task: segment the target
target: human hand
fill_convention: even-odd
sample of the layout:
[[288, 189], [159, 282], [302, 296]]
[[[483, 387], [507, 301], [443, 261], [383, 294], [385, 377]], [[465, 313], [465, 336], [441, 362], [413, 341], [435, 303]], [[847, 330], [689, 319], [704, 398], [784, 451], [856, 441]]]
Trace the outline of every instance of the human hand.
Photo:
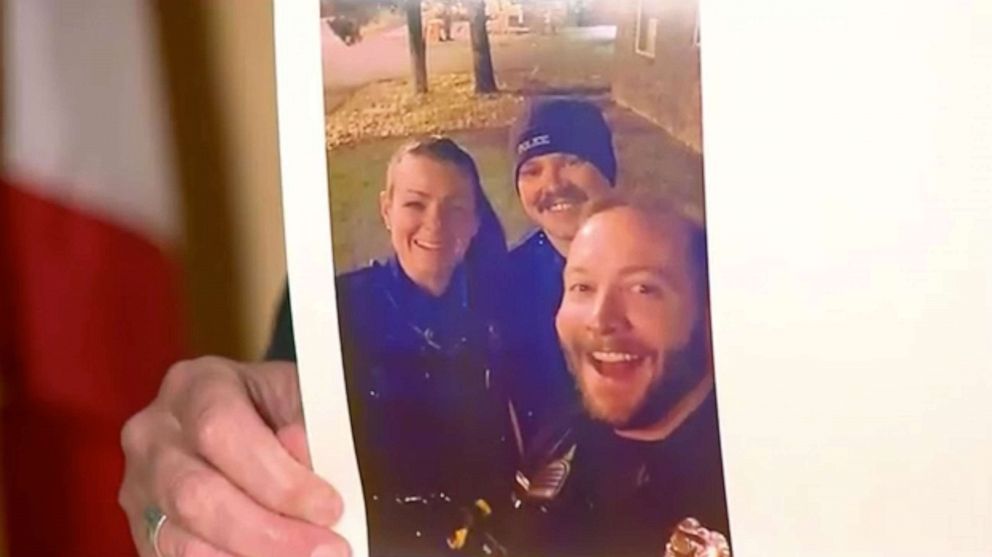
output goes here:
[[[310, 470], [296, 369], [293, 364], [281, 362], [246, 364], [214, 357], [206, 357], [177, 364], [168, 371], [155, 401], [128, 420], [121, 433], [126, 462], [125, 473], [118, 500], [127, 515], [135, 545], [142, 557], [226, 557], [230, 556], [345, 557], [351, 553], [345, 540], [328, 529], [339, 519], [343, 503], [334, 489]], [[159, 527], [155, 547], [149, 533], [156, 516], [169, 517]]]

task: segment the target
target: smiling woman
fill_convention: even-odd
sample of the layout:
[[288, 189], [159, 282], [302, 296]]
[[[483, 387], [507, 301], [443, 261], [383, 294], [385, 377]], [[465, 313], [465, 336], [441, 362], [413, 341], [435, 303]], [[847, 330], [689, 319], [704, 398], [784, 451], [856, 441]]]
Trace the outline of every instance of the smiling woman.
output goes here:
[[475, 193], [472, 188], [473, 176], [453, 163], [441, 160], [420, 142], [399, 149], [389, 165], [386, 188], [380, 195], [381, 214], [397, 258], [407, 275], [419, 286], [435, 296], [440, 296], [446, 290], [452, 274], [463, 257], [479, 227], [479, 220], [475, 212]]
[[494, 383], [497, 304], [485, 286], [489, 280], [498, 280], [506, 251], [504, 233], [482, 189], [474, 160], [450, 138], [434, 137], [405, 143], [396, 151], [387, 168], [385, 185], [380, 195], [380, 213], [394, 253], [384, 261], [338, 276], [337, 289], [343, 359], [358, 460], [362, 475], [373, 555], [436, 555], [448, 550], [445, 540], [460, 526], [459, 509], [471, 509], [476, 499], [494, 501], [508, 490], [511, 473], [507, 459], [513, 454], [504, 403]]

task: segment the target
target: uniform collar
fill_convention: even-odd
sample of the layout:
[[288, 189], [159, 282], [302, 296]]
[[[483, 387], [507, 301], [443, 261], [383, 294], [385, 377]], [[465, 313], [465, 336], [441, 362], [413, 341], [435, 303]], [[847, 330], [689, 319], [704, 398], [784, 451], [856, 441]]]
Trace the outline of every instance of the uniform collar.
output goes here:
[[467, 309], [468, 303], [468, 287], [463, 264], [457, 267], [445, 292], [440, 296], [434, 296], [424, 290], [410, 279], [400, 264], [397, 257], [393, 255], [387, 261], [385, 265], [388, 269], [389, 289], [397, 304], [407, 311], [410, 318], [417, 321], [425, 321], [432, 322], [440, 318], [444, 314], [456, 313]]
[[563, 268], [565, 264], [565, 258], [555, 247], [551, 242], [544, 231], [540, 230], [536, 236], [537, 243], [541, 245], [548, 254], [550, 260], [558, 267]]
[[714, 376], [711, 369], [707, 374], [674, 405], [671, 410], [654, 423], [642, 428], [626, 430], [614, 430], [618, 436], [626, 439], [649, 442], [655, 442], [662, 441], [668, 438], [687, 421], [703, 404], [714, 392]]
[[560, 254], [542, 229], [536, 229], [525, 237], [518, 246], [532, 252], [542, 260], [553, 264], [558, 267], [563, 268], [565, 264], [565, 257]]

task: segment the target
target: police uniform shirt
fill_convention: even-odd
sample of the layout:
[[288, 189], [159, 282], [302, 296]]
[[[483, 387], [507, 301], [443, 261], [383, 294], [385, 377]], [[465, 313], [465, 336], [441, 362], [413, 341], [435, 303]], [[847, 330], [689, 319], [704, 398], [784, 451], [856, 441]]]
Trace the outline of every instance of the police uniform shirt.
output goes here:
[[508, 378], [510, 393], [523, 435], [528, 439], [545, 423], [575, 403], [574, 381], [568, 373], [558, 340], [554, 322], [563, 294], [562, 275], [566, 260], [553, 246], [543, 231], [537, 230], [509, 252], [508, 323], [503, 327], [507, 334], [506, 356], [510, 373]]
[[517, 478], [517, 490], [520, 504], [512, 520], [514, 555], [540, 555], [544, 557], [588, 557], [661, 556], [671, 534], [680, 521], [687, 517], [696, 518], [707, 528], [729, 536], [715, 398], [712, 394], [668, 437], [660, 441], [636, 441], [620, 437], [607, 425], [579, 416], [565, 422], [540, 439]]
[[[449, 555], [447, 538], [459, 521], [459, 510], [479, 498], [495, 500], [509, 492], [512, 475], [512, 441], [508, 434], [505, 401], [497, 390], [490, 343], [494, 330], [468, 307], [464, 273], [457, 271], [446, 293], [434, 298], [412, 283], [394, 258], [338, 277], [337, 290], [342, 347], [354, 435], [367, 506], [371, 551], [376, 557]], [[287, 332], [289, 312], [282, 310], [270, 357], [293, 356], [291, 329]]]

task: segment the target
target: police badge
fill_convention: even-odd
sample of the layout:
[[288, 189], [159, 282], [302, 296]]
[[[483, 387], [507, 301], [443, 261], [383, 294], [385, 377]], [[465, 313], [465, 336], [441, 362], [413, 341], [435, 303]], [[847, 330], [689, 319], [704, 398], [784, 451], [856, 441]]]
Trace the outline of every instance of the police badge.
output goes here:
[[731, 557], [730, 547], [724, 534], [704, 528], [696, 519], [690, 517], [683, 520], [677, 527], [665, 547], [664, 557]]

